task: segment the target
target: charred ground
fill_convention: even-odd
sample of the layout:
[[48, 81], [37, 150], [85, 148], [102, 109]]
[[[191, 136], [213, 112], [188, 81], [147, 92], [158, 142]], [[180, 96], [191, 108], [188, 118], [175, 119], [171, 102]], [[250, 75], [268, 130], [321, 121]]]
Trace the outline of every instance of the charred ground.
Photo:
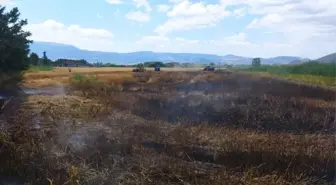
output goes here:
[[[69, 77], [68, 84], [53, 86], [58, 93], [49, 93], [42, 91], [21, 98], [23, 102], [16, 111], [15, 116], [7, 117], [7, 123], [0, 133], [0, 157], [2, 165], [0, 170], [3, 175], [32, 184], [62, 184], [66, 183], [75, 184], [262, 184], [333, 184], [335, 177], [335, 144], [334, 140], [335, 122], [335, 91], [312, 86], [302, 85], [271, 78], [239, 73], [219, 72], [155, 72], [136, 73], [120, 72], [97, 74], [93, 77]], [[31, 80], [40, 80], [43, 78], [31, 75]]]

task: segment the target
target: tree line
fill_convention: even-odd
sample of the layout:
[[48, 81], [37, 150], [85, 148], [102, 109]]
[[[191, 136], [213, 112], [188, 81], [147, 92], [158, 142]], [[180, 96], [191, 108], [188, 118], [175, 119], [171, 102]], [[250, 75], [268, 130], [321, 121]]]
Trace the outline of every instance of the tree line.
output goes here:
[[41, 66], [46, 66], [51, 65], [53, 61], [49, 59], [48, 58], [45, 51], [43, 52], [43, 56], [41, 59], [36, 53], [32, 52], [29, 57], [29, 63], [30, 65]]
[[99, 62], [93, 63], [93, 66], [96, 67], [136, 67], [139, 65], [140, 65], [147, 68], [153, 68], [158, 65], [160, 67], [195, 67], [195, 64], [190, 63], [186, 63], [172, 62], [164, 63], [160, 61], [147, 61], [149, 62], [145, 62], [136, 64], [125, 65], [125, 64], [105, 63]]

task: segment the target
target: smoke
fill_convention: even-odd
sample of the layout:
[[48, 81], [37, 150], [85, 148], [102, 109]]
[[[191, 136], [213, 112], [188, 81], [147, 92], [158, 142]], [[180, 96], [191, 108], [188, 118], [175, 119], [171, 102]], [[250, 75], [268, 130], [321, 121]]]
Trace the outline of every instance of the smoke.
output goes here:
[[33, 118], [32, 122], [33, 126], [33, 128], [37, 130], [41, 129], [41, 123], [42, 117], [38, 115], [37, 115]]
[[57, 138], [56, 140], [58, 145], [62, 148], [69, 148], [71, 151], [76, 152], [80, 152], [85, 151], [89, 149], [89, 147], [97, 137], [99, 132], [102, 131], [98, 128], [94, 126], [96, 125], [89, 123], [79, 123], [81, 122], [74, 123], [69, 120], [66, 120], [59, 124], [58, 129], [58, 133]]
[[76, 151], [80, 151], [87, 148], [86, 147], [87, 145], [86, 140], [88, 140], [88, 138], [86, 137], [90, 136], [85, 129], [83, 132], [79, 131], [72, 133], [68, 139], [67, 140], [67, 145], [68, 145], [73, 149]]
[[0, 130], [4, 130], [7, 122], [6, 123], [6, 119], [4, 115], [2, 114], [0, 114]]
[[66, 94], [66, 90], [65, 86], [60, 84], [61, 85], [58, 85], [47, 87], [34, 88], [30, 88], [23, 86], [21, 86], [21, 88], [25, 94], [30, 95], [42, 95], [40, 94], [47, 95], [64, 95]]

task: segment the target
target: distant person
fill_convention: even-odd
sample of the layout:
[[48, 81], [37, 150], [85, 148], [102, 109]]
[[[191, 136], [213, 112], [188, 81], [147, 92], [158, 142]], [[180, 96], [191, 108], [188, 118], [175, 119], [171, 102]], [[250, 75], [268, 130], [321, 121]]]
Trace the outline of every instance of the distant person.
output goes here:
[[71, 72], [71, 68], [68, 68], [68, 71]]

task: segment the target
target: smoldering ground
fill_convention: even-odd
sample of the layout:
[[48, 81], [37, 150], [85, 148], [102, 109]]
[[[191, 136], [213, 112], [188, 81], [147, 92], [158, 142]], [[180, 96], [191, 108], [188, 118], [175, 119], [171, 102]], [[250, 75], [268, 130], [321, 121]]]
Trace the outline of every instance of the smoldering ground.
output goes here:
[[148, 72], [140, 74], [134, 74], [133, 79], [115, 81], [116, 77], [110, 80], [104, 75], [104, 83], [93, 81], [78, 82], [72, 81], [69, 87], [59, 91], [64, 93], [37, 93], [29, 95], [10, 122], [10, 126], [1, 132], [0, 143], [5, 150], [1, 150], [1, 171], [7, 177], [15, 177], [31, 184], [62, 184], [66, 183], [75, 184], [249, 184], [332, 184], [335, 178], [335, 148], [333, 134], [335, 119], [333, 112], [335, 108], [334, 91], [294, 84], [273, 79], [261, 78], [252, 78], [245, 75], [233, 73], [165, 72], [157, 73]]

